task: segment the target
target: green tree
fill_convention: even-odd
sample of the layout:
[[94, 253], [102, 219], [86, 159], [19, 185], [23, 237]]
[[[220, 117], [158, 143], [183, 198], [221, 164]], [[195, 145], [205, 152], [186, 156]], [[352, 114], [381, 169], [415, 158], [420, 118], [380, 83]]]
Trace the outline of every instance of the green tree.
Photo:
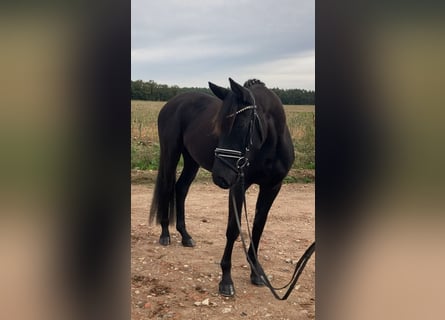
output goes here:
[[[159, 84], [152, 80], [145, 82], [141, 80], [134, 81], [131, 81], [131, 99], [137, 100], [166, 101], [178, 94], [190, 91], [201, 92], [209, 94], [212, 94], [209, 88], [205, 87], [200, 88], [198, 87], [180, 87], [176, 85], [170, 86], [163, 84]], [[315, 105], [315, 91], [300, 89], [286, 89], [274, 88], [270, 90], [275, 92], [281, 100], [283, 104], [306, 105]]]

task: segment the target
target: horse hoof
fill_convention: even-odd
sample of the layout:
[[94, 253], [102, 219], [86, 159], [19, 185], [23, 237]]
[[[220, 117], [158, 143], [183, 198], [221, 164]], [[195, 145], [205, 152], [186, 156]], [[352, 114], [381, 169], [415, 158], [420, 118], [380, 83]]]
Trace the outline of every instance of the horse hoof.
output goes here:
[[182, 245], [185, 247], [194, 247], [195, 245], [195, 241], [191, 238], [187, 239], [182, 239]]
[[161, 245], [166, 246], [170, 244], [170, 237], [168, 236], [166, 237], [160, 237], [159, 242]]
[[219, 286], [219, 291], [220, 295], [228, 297], [233, 297], [235, 294], [235, 290], [233, 284], [226, 284], [220, 283]]
[[259, 277], [255, 274], [254, 274], [250, 276], [251, 282], [253, 284], [257, 286], [264, 286], [265, 284], [261, 277]]

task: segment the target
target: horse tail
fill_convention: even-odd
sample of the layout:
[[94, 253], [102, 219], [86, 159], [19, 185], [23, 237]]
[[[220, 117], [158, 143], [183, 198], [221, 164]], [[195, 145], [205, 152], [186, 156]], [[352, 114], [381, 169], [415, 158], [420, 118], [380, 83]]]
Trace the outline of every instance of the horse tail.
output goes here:
[[161, 126], [161, 113], [158, 121], [160, 148], [160, 152], [159, 167], [150, 210], [149, 219], [149, 223], [152, 224], [156, 216], [156, 223], [159, 224], [163, 221], [169, 221], [170, 224], [174, 224], [176, 220], [175, 211], [176, 213], [175, 189], [176, 179], [176, 169], [180, 156], [179, 145], [172, 139], [162, 131]]
[[176, 218], [175, 211], [175, 190], [176, 176], [175, 170], [171, 170], [174, 175], [168, 172], [165, 172], [162, 163], [162, 155], [161, 157], [158, 175], [156, 179], [156, 182], [150, 209], [150, 214], [149, 223], [152, 224], [156, 216], [156, 223], [159, 224], [163, 221], [169, 220], [170, 225], [174, 223]]

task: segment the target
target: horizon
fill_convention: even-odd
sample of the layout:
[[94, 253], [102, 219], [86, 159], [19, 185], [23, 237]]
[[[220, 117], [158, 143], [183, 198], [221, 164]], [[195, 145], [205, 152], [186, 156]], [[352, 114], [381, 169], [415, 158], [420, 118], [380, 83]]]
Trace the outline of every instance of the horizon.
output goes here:
[[[180, 88], [197, 88], [201, 89], [205, 88], [210, 90], [208, 84], [208, 80], [207, 82], [207, 86], [195, 86], [197, 85], [190, 86], [188, 85], [184, 86], [177, 84], [173, 83], [173, 84], [168, 83], [164, 83], [151, 79], [148, 80], [138, 79], [135, 80], [131, 79], [132, 82], [141, 81], [147, 83], [151, 81], [159, 85], [167, 85], [168, 87], [172, 87], [176, 86]], [[285, 88], [274, 86], [268, 86], [265, 82], [266, 87], [270, 89], [291, 90], [302, 90], [315, 92], [315, 89], [297, 88]], [[249, 79], [239, 82], [240, 83], [242, 84]], [[223, 87], [228, 88], [231, 86], [227, 86], [221, 85]], [[213, 83], [215, 82], [211, 81], [209, 81]], [[214, 83], [218, 85], [220, 84]], [[254, 78], [249, 78], [252, 79]], [[260, 80], [262, 79], [257, 79]]]

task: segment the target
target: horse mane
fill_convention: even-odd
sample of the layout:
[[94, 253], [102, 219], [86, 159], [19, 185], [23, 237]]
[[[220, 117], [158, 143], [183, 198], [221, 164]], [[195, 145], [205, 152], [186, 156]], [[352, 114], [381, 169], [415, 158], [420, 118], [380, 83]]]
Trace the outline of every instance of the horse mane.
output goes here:
[[264, 85], [266, 84], [261, 81], [257, 79], [250, 79], [246, 81], [243, 86], [247, 88], [249, 88], [255, 85], [259, 85], [266, 86]]
[[[286, 116], [282, 104], [281, 99], [272, 91], [266, 87], [265, 83], [257, 79], [249, 79], [244, 83], [243, 87], [250, 89], [256, 88], [261, 89], [257, 93], [262, 97], [262, 101], [267, 103], [262, 104], [263, 108], [261, 108], [262, 112], [269, 113], [275, 121], [275, 124], [277, 132], [281, 132], [284, 130], [286, 122]], [[279, 102], [279, 104], [276, 103]]]

